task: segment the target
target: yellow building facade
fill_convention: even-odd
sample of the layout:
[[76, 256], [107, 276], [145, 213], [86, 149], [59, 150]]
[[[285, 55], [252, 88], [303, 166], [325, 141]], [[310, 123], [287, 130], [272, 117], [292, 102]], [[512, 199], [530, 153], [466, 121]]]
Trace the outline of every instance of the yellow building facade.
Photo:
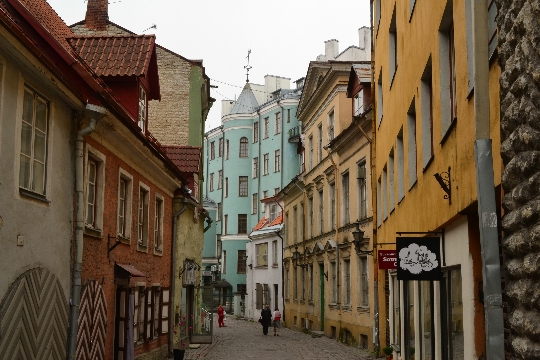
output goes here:
[[298, 137], [303, 149], [301, 173], [279, 193], [284, 202], [284, 225], [285, 229], [284, 250], [284, 275], [285, 323], [287, 327], [327, 336], [351, 345], [373, 349], [374, 304], [372, 270], [372, 257], [365, 253], [357, 254], [353, 242], [355, 229], [365, 232], [358, 249], [367, 252], [371, 247], [372, 222], [370, 166], [371, 110], [371, 62], [328, 61], [310, 63], [297, 115], [303, 126]]
[[[398, 281], [395, 270], [378, 270], [381, 347], [392, 346], [395, 359], [476, 359], [486, 354], [484, 319], [482, 274], [481, 235], [479, 228], [477, 178], [474, 146], [478, 129], [475, 125], [474, 48], [472, 0], [414, 1], [390, 1], [372, 0], [373, 10], [374, 70], [374, 108], [373, 125], [376, 130], [375, 163], [372, 179], [377, 200], [374, 218], [376, 245], [379, 249], [396, 249], [397, 238], [404, 236], [420, 237], [431, 236], [440, 240], [442, 281]], [[483, 46], [488, 47], [489, 59], [485, 61], [489, 79], [489, 137], [492, 142], [494, 181], [491, 191], [495, 193], [497, 216], [500, 219], [501, 173], [499, 115], [499, 83], [500, 69], [497, 63], [497, 35], [494, 23], [496, 8], [488, 0], [488, 40]]]

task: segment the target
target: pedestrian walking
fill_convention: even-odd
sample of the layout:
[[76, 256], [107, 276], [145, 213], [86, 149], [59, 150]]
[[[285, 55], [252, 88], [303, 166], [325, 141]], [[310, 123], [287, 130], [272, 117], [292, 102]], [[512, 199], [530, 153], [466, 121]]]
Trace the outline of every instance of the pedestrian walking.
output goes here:
[[274, 328], [274, 336], [279, 336], [279, 329], [281, 326], [280, 322], [281, 320], [281, 314], [278, 308], [275, 308], [275, 310], [273, 314]]
[[272, 317], [272, 313], [270, 309], [268, 304], [267, 303], [265, 307], [261, 312], [261, 323], [263, 327], [263, 334], [266, 335], [268, 334], [268, 329], [271, 324]]
[[225, 313], [223, 308], [221, 304], [218, 307], [218, 323], [219, 327], [225, 326], [224, 323], [224, 319]]

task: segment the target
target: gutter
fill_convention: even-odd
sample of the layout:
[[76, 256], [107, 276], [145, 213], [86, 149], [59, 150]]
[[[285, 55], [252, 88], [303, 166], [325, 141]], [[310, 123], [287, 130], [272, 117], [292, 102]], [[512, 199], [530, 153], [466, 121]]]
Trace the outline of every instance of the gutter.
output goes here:
[[486, 347], [486, 356], [487, 360], [504, 359], [504, 328], [499, 250], [499, 244], [498, 223], [494, 184], [494, 174], [492, 152], [492, 142], [490, 135], [489, 61], [488, 52], [488, 7], [487, 0], [476, 0], [472, 3], [473, 23], [474, 75], [474, 113], [476, 134], [474, 147], [475, 151], [476, 178], [478, 202], [478, 209], [482, 266]]
[[[187, 210], [186, 201], [184, 197], [182, 200], [183, 205], [180, 210], [173, 214], [173, 222], [172, 226], [173, 236], [171, 268], [172, 281], [171, 282], [171, 292], [172, 296], [170, 302], [170, 310], [175, 311], [174, 305], [175, 295], [175, 284], [177, 280], [176, 275], [176, 264], [177, 242], [178, 242], [176, 229], [177, 225], [177, 219]], [[168, 342], [169, 354], [173, 354], [173, 349], [174, 325], [176, 322], [176, 314], [169, 319], [169, 333]], [[178, 190], [182, 191], [181, 189]]]
[[68, 343], [68, 359], [76, 359], [77, 336], [79, 324], [78, 320], [79, 316], [82, 280], [83, 247], [84, 243], [84, 170], [84, 136], [88, 135], [95, 131], [97, 121], [108, 113], [107, 109], [97, 105], [87, 104], [86, 109], [90, 116], [90, 122], [88, 126], [77, 132], [75, 144], [75, 181], [76, 203], [76, 218], [75, 241], [75, 256], [73, 281], [71, 290], [70, 309], [70, 331]]

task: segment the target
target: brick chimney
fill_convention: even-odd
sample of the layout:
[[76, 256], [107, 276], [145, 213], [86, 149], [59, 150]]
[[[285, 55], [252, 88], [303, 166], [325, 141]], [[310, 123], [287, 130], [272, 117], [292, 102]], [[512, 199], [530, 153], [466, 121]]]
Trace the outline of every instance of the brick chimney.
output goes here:
[[108, 0], [88, 0], [87, 10], [86, 14], [85, 23], [85, 27], [89, 28], [93, 30], [103, 31], [107, 29], [108, 13]]

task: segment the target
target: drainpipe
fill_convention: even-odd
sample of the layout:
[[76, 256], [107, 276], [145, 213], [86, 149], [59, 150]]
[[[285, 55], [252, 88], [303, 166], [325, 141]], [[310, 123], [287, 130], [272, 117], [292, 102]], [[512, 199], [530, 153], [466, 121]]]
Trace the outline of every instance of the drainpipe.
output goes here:
[[178, 243], [176, 227], [177, 229], [177, 220], [187, 209], [185, 196], [182, 200], [183, 207], [180, 210], [173, 214], [173, 222], [172, 226], [173, 236], [172, 252], [171, 269], [172, 278], [171, 285], [171, 291], [172, 295], [170, 303], [170, 309], [175, 312], [175, 314], [173, 318], [169, 320], [169, 333], [168, 342], [169, 354], [173, 353], [173, 348], [174, 326], [177, 321], [174, 300], [175, 300], [175, 284], [177, 280], [176, 273], [177, 241]]
[[88, 126], [77, 132], [75, 144], [75, 181], [76, 203], [75, 257], [73, 285], [72, 283], [70, 307], [71, 307], [70, 322], [69, 353], [69, 359], [75, 359], [76, 353], [78, 326], [78, 320], [80, 307], [83, 252], [83, 246], [84, 240], [83, 236], [84, 228], [84, 199], [83, 195], [84, 189], [84, 136], [88, 135], [94, 131], [98, 120], [107, 114], [108, 110], [100, 106], [87, 104], [85, 109], [90, 117], [90, 122]]
[[283, 308], [282, 310], [282, 314], [283, 322], [285, 322], [285, 313], [284, 284], [284, 273], [283, 269], [284, 265], [283, 258], [284, 260], [284, 240], [279, 231], [274, 232], [282, 241], [282, 247], [281, 245], [282, 252], [281, 271], [281, 295], [283, 300], [282, 303]]
[[474, 0], [473, 4], [474, 78], [474, 102], [476, 133], [475, 150], [479, 224], [482, 262], [486, 347], [487, 360], [504, 359], [504, 330], [498, 233], [494, 181], [494, 176], [492, 152], [492, 142], [490, 136], [489, 62], [488, 55], [488, 7], [487, 0]]

